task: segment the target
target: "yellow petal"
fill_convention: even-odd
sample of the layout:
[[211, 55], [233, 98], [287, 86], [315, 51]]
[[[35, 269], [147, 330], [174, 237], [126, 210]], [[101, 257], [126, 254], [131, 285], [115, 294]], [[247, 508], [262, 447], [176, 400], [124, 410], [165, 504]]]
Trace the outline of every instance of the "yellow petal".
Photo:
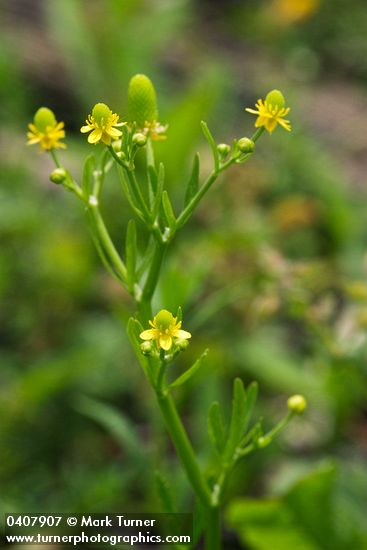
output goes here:
[[277, 125], [277, 120], [275, 119], [268, 119], [265, 125], [266, 129], [271, 133], [273, 132]]
[[80, 127], [80, 132], [82, 133], [86, 133], [92, 130], [92, 127], [91, 127], [87, 125]]
[[258, 110], [255, 110], [251, 108], [245, 108], [246, 111], [252, 114], [256, 114], [256, 115], [260, 114]]
[[102, 130], [98, 129], [96, 129], [92, 131], [92, 132], [88, 137], [88, 142], [92, 144], [96, 143], [101, 140], [102, 134]]
[[115, 139], [118, 139], [122, 134], [123, 133], [119, 130], [115, 128], [111, 128], [108, 132], [111, 137]]
[[191, 338], [192, 334], [184, 330], [178, 329], [173, 332], [173, 336], [182, 339], [187, 339]]
[[166, 351], [168, 351], [172, 346], [172, 338], [170, 335], [162, 334], [161, 334], [159, 338], [159, 344], [162, 349]]
[[102, 135], [101, 139], [104, 144], [109, 145], [111, 144], [111, 136], [105, 132], [103, 132]]
[[144, 331], [139, 335], [141, 339], [146, 340], [153, 340], [157, 338], [156, 330], [149, 329]]
[[278, 123], [285, 129], [288, 131], [291, 131], [291, 126], [289, 121], [284, 119], [278, 119]]

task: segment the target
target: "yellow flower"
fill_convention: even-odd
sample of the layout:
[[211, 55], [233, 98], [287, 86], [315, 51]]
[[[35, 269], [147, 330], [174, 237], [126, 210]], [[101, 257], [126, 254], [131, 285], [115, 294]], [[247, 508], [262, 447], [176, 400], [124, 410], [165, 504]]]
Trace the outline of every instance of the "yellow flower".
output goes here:
[[165, 134], [167, 130], [168, 126], [169, 125], [163, 125], [159, 122], [154, 120], [154, 121], [150, 122], [146, 121], [144, 125], [144, 128], [142, 128], [142, 133], [144, 133], [144, 135], [149, 136], [152, 140], [157, 141], [159, 141], [167, 139], [167, 136]]
[[168, 311], [163, 309], [154, 317], [153, 321], [148, 321], [152, 328], [144, 331], [140, 334], [140, 338], [144, 340], [156, 340], [158, 348], [167, 351], [172, 347], [175, 338], [181, 340], [186, 340], [192, 337], [188, 331], [181, 330], [182, 321], [177, 322], [177, 316], [176, 318]]
[[269, 133], [272, 133], [278, 124], [288, 131], [291, 131], [290, 122], [283, 118], [289, 113], [290, 109], [284, 107], [285, 102], [283, 94], [278, 90], [273, 90], [268, 93], [264, 101], [260, 98], [256, 104], [257, 110], [246, 108], [245, 111], [258, 115], [258, 117], [255, 123], [255, 127], [260, 127], [264, 126]]
[[88, 143], [96, 144], [100, 141], [107, 145], [110, 145], [112, 140], [117, 140], [123, 133], [115, 127], [124, 126], [127, 123], [119, 122], [119, 116], [113, 113], [109, 107], [103, 103], [97, 103], [94, 107], [91, 114], [88, 117], [86, 121], [87, 125], [84, 126], [79, 130], [83, 133], [92, 132], [88, 137]]
[[65, 137], [64, 124], [63, 122], [57, 122], [54, 113], [49, 109], [45, 107], [41, 107], [35, 114], [33, 122], [28, 125], [29, 131], [27, 135], [28, 140], [27, 144], [32, 145], [38, 143], [40, 144], [40, 150], [50, 150], [60, 148], [66, 148], [65, 144], [58, 141]]

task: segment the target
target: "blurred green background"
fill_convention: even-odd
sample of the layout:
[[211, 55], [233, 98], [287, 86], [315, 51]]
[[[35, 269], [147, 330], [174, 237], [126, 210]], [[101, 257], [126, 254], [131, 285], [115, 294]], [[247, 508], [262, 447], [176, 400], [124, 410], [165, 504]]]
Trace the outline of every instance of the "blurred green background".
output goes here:
[[[178, 212], [193, 153], [200, 150], [205, 172], [210, 168], [210, 154], [200, 134], [200, 120], [207, 120], [218, 143], [252, 134], [254, 118], [243, 111], [272, 88], [281, 88], [291, 108], [292, 134], [277, 129], [272, 136], [263, 136], [249, 165], [233, 167], [213, 190], [175, 242], [165, 263], [155, 308], [183, 306], [185, 327], [193, 333], [192, 344], [176, 369], [182, 368], [207, 346], [211, 352], [203, 370], [176, 397], [201, 460], [208, 460], [207, 411], [212, 399], [219, 399], [230, 409], [232, 378], [260, 381], [261, 395], [257, 410], [270, 428], [284, 413], [287, 395], [304, 392], [310, 404], [306, 415], [293, 423], [275, 445], [248, 458], [233, 474], [225, 509], [225, 548], [256, 550], [367, 550], [367, 426], [366, 422], [367, 232], [365, 225], [367, 149], [367, 12], [364, 0], [241, 0], [61, 0], [2, 0], [0, 7], [0, 117], [0, 297], [0, 512], [164, 511], [154, 485], [154, 469], [159, 468], [175, 488], [179, 511], [191, 509], [191, 494], [153, 407], [152, 398], [128, 343], [124, 323], [133, 310], [130, 300], [101, 267], [86, 227], [83, 210], [74, 197], [49, 182], [51, 159], [26, 146], [26, 127], [39, 105], [49, 106], [66, 125], [68, 149], [60, 154], [64, 163], [79, 179], [84, 156], [92, 150], [78, 131], [93, 104], [103, 100], [124, 117], [128, 79], [137, 71], [150, 75], [158, 91], [161, 121], [169, 123], [168, 140], [157, 144], [157, 156], [166, 163], [170, 190]], [[112, 174], [105, 189], [103, 209], [115, 240], [120, 247], [131, 214]]]

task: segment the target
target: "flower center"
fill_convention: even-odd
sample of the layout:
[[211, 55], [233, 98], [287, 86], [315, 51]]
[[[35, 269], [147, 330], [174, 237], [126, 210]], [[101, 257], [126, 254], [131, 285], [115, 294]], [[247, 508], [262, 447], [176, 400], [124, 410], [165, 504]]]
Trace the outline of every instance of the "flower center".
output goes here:
[[155, 320], [155, 324], [159, 330], [167, 334], [169, 334], [171, 325], [174, 325], [175, 320], [173, 316], [169, 311], [165, 310], [161, 310], [155, 317], [154, 322]]
[[103, 127], [105, 126], [112, 113], [108, 106], [106, 104], [102, 103], [97, 103], [94, 107], [92, 111], [92, 116], [95, 122], [98, 126]]
[[56, 124], [56, 120], [53, 112], [49, 109], [45, 107], [40, 107], [35, 114], [34, 119], [34, 124], [40, 132], [45, 133], [47, 127], [54, 127]]
[[274, 89], [267, 94], [265, 101], [265, 103], [269, 104], [274, 107], [278, 107], [279, 110], [283, 108], [285, 104], [285, 100], [283, 94], [278, 90]]

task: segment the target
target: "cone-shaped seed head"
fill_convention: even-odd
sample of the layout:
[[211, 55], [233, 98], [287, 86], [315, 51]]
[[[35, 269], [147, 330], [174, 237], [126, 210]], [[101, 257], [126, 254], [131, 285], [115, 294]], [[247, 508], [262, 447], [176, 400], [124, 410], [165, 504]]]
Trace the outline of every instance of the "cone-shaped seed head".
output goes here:
[[47, 127], [54, 127], [56, 124], [56, 119], [54, 113], [49, 109], [45, 107], [41, 107], [36, 111], [34, 118], [34, 124], [40, 132], [45, 132]]
[[146, 76], [142, 74], [136, 74], [130, 81], [128, 91], [128, 106], [129, 118], [131, 122], [136, 122], [138, 128], [143, 128], [146, 122], [150, 122], [158, 120], [158, 114], [156, 93], [153, 85], [150, 79]]

